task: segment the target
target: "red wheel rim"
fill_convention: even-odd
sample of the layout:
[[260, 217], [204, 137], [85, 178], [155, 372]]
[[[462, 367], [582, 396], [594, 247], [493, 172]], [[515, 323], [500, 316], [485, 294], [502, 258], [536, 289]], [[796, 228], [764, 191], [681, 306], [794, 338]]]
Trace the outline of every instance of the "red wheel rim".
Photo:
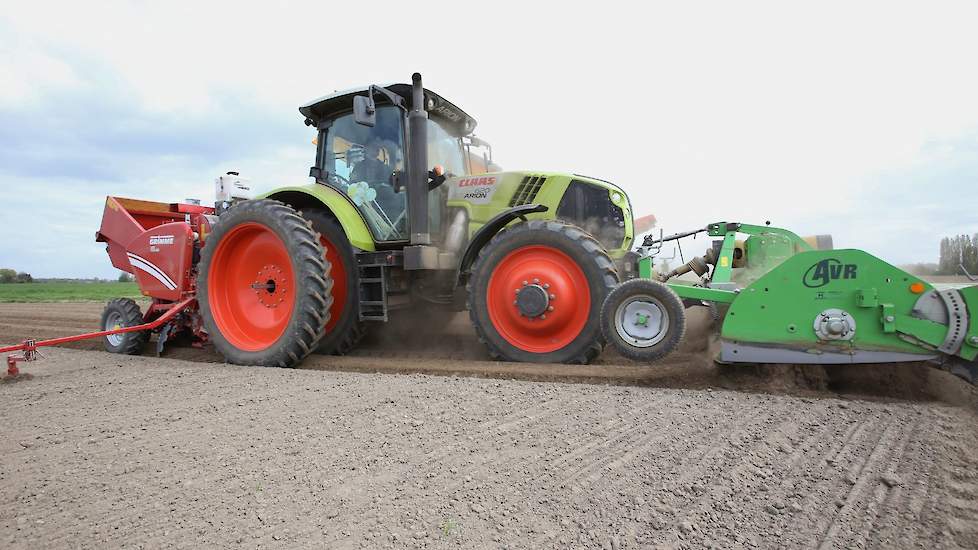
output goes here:
[[323, 236], [320, 236], [320, 241], [326, 252], [326, 259], [331, 264], [330, 275], [333, 281], [332, 292], [333, 298], [333, 302], [329, 309], [330, 317], [326, 327], [326, 332], [330, 333], [338, 323], [345, 309], [348, 289], [348, 283], [345, 265], [338, 249], [333, 243]]
[[273, 345], [283, 335], [291, 319], [295, 298], [295, 279], [292, 264], [285, 244], [269, 227], [256, 223], [246, 223], [234, 228], [222, 238], [214, 252], [207, 276], [209, 309], [221, 334], [236, 348], [247, 351], [260, 351]]
[[[591, 302], [589, 285], [583, 270], [568, 255], [557, 249], [540, 245], [533, 245], [516, 249], [504, 257], [491, 273], [487, 291], [487, 301], [489, 317], [496, 330], [507, 342], [524, 351], [536, 353], [548, 353], [564, 348], [577, 338], [587, 323]], [[545, 287], [550, 296], [549, 307], [544, 315], [530, 318], [522, 315], [515, 303], [516, 291], [529, 284], [537, 284]]]

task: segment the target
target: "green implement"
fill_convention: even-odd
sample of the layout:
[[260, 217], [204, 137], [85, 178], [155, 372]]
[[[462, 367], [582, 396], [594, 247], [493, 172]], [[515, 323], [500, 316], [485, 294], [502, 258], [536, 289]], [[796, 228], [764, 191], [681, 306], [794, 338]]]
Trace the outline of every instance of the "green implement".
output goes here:
[[[668, 290], [688, 306], [700, 305], [727, 306], [721, 321], [719, 363], [748, 363], [829, 364], [932, 361], [973, 383], [978, 379], [978, 321], [978, 286], [959, 288], [939, 288], [864, 251], [852, 249], [833, 250], [829, 236], [803, 238], [785, 229], [736, 223], [720, 222], [692, 231], [645, 241], [638, 267], [639, 282], [629, 285], [628, 292], [611, 292], [603, 310], [610, 313], [602, 326], [605, 337], [627, 357], [652, 361], [670, 352], [661, 347], [679, 343], [660, 336], [675, 329], [656, 323], [685, 324], [685, 316], [673, 314], [659, 315], [660, 301], [650, 298]], [[663, 243], [705, 232], [716, 239], [706, 253], [665, 274], [656, 273], [651, 264]], [[688, 273], [696, 274], [698, 279], [672, 280]], [[642, 316], [632, 313], [640, 308]]]

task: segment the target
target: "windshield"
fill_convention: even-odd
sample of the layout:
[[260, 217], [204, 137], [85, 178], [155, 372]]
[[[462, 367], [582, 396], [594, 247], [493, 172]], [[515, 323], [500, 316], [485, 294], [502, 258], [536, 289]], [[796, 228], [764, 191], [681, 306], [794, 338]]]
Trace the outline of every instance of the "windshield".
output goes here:
[[467, 175], [462, 147], [461, 139], [448, 133], [435, 119], [428, 119], [427, 137], [428, 143], [428, 158], [429, 168], [440, 164], [445, 170], [446, 174], [455, 175]]
[[376, 239], [380, 241], [400, 240], [406, 238], [406, 193], [395, 191], [393, 173], [404, 171], [403, 134], [401, 110], [393, 106], [378, 106], [375, 126], [369, 127], [356, 123], [352, 114], [339, 117], [326, 129], [322, 156], [322, 170], [327, 173], [327, 182], [347, 194], [363, 215]]

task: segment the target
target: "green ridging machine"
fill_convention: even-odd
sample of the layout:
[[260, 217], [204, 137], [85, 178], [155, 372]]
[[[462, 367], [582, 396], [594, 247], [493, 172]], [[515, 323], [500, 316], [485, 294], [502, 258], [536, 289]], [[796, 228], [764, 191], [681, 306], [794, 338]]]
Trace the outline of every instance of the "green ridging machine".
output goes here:
[[[657, 361], [675, 349], [685, 333], [685, 308], [692, 305], [709, 305], [720, 323], [720, 349], [716, 360], [720, 363], [842, 364], [928, 361], [938, 364], [974, 384], [978, 378], [978, 296], [978, 286], [940, 289], [864, 251], [852, 249], [833, 250], [828, 236], [804, 238], [781, 228], [718, 221], [703, 228], [664, 237], [647, 237], [639, 250], [638, 277], [619, 285], [603, 303], [601, 324], [604, 337], [626, 357], [643, 362]], [[703, 233], [715, 238], [704, 256], [697, 257], [669, 273], [655, 273], [652, 260], [664, 243]], [[700, 279], [676, 279], [688, 273]]]

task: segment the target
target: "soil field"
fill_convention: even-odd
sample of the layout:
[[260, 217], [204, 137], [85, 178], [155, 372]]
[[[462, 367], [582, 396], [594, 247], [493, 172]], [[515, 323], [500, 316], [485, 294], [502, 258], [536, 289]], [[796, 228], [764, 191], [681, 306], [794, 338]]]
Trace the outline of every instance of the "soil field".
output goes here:
[[[541, 365], [497, 362], [491, 360], [472, 330], [466, 313], [460, 313], [442, 328], [425, 322], [395, 318], [391, 324], [375, 326], [351, 355], [343, 357], [312, 355], [303, 360], [301, 369], [364, 372], [414, 373], [544, 381], [573, 382], [697, 389], [732, 389], [744, 391], [774, 391], [800, 394], [832, 392], [852, 395], [921, 400], [937, 400], [978, 409], [978, 392], [950, 375], [924, 365], [865, 365], [857, 367], [756, 368], [742, 367], [717, 368], [709, 359], [711, 350], [709, 319], [705, 308], [687, 309], [688, 325], [686, 336], [678, 351], [653, 367], [639, 366], [608, 350], [591, 365]], [[66, 303], [0, 303], [0, 343], [17, 343], [27, 338], [44, 339], [97, 331], [104, 303], [92, 302]], [[164, 350], [163, 357], [198, 362], [223, 363], [223, 358], [211, 348], [199, 349], [171, 344]], [[103, 350], [101, 340], [87, 340], [64, 345], [70, 349]], [[150, 342], [144, 351], [145, 355], [155, 356], [155, 342]]]
[[[25, 365], [27, 376], [0, 384], [5, 419], [0, 426], [0, 547], [483, 548], [978, 548], [978, 442], [974, 390], [946, 373], [918, 365], [821, 370], [784, 368], [718, 370], [705, 358], [709, 341], [705, 318], [694, 311], [690, 340], [666, 364], [653, 368], [634, 366], [608, 354], [593, 366], [519, 365], [489, 362], [461, 316], [444, 331], [407, 339], [397, 326], [375, 332], [354, 357], [313, 356], [298, 370], [228, 366], [211, 351], [172, 347], [161, 358], [108, 355], [89, 342], [80, 349], [49, 349], [42, 362]], [[0, 304], [0, 342], [65, 335], [96, 328], [102, 304]]]

